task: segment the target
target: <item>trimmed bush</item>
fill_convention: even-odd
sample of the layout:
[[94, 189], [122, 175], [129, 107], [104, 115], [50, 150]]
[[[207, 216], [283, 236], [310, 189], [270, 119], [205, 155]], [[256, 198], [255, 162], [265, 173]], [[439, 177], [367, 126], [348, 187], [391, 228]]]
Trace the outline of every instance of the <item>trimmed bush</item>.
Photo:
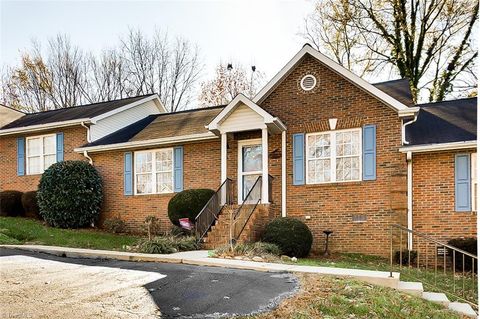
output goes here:
[[[474, 255], [477, 255], [477, 238], [456, 238], [448, 241], [448, 244], [455, 247], [465, 251]], [[457, 271], [462, 271], [463, 265], [463, 259], [461, 254], [456, 253], [455, 263], [455, 267]], [[469, 271], [472, 270], [472, 261], [471, 257], [465, 256], [465, 271]], [[453, 251], [449, 251], [450, 256], [453, 256]], [[478, 265], [474, 265], [476, 266], [475, 273], [478, 269]], [[453, 257], [452, 262], [453, 264]]]
[[215, 193], [215, 191], [208, 189], [188, 189], [190, 190], [185, 190], [177, 194], [169, 201], [168, 208], [168, 215], [171, 221], [174, 225], [179, 226], [179, 218], [188, 218], [193, 223], [195, 222], [195, 218], [205, 205], [208, 201]]
[[99, 216], [102, 199], [102, 184], [100, 175], [93, 166], [83, 161], [63, 161], [51, 165], [43, 174], [40, 180], [37, 196], [41, 216], [51, 226], [63, 228], [78, 228], [88, 226], [95, 222]]
[[39, 212], [39, 208], [37, 198], [37, 191], [29, 191], [24, 193], [23, 193], [21, 197], [21, 201], [25, 214], [26, 217], [29, 217], [37, 219], [41, 219]]
[[[402, 250], [402, 265], [408, 265], [409, 263], [409, 253], [408, 249], [404, 249], [406, 250]], [[410, 253], [410, 265], [412, 265], [416, 264], [417, 258], [417, 251], [413, 250], [411, 250]], [[400, 264], [400, 251], [396, 251], [394, 255], [394, 259], [395, 263]]]
[[118, 218], [109, 218], [111, 219], [106, 219], [103, 223], [103, 228], [107, 231], [113, 233], [122, 233], [125, 231], [126, 225], [124, 221], [122, 219]]
[[233, 252], [230, 245], [226, 245], [218, 248], [213, 253], [218, 256], [245, 256], [252, 257], [256, 256], [265, 257], [278, 257], [282, 253], [279, 247], [273, 243], [259, 242], [253, 243], [238, 243], [233, 246]]
[[19, 191], [8, 190], [0, 192], [0, 216], [24, 216], [24, 211], [21, 198], [23, 193]]
[[266, 227], [263, 237], [263, 241], [275, 244], [280, 248], [283, 254], [293, 257], [304, 257], [308, 255], [312, 246], [313, 238], [312, 234], [307, 225], [299, 220], [291, 218], [277, 218], [270, 222]]
[[192, 236], [186, 237], [164, 236], [156, 237], [151, 240], [145, 239], [141, 240], [137, 245], [137, 250], [142, 253], [159, 254], [167, 254], [174, 253], [180, 251], [185, 251], [196, 250], [197, 248], [196, 238]]

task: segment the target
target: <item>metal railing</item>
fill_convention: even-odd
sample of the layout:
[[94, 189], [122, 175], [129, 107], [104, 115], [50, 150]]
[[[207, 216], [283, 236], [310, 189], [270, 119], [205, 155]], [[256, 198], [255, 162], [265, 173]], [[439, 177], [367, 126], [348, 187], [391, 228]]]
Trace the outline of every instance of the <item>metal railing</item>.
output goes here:
[[198, 242], [203, 238], [218, 218], [218, 216], [222, 210], [225, 205], [231, 205], [233, 202], [233, 198], [232, 179], [227, 178], [221, 185], [195, 218], [195, 232]]
[[[231, 218], [230, 237], [235, 241], [237, 241], [242, 233], [261, 199], [262, 195], [262, 176], [259, 176], [245, 197], [242, 203], [235, 213], [233, 213], [233, 218]], [[257, 198], [254, 196], [257, 195]]]
[[[413, 279], [421, 282], [430, 290], [442, 292], [449, 296], [452, 299], [463, 301], [468, 303], [478, 309], [477, 291], [478, 259], [475, 255], [450, 245], [441, 242], [427, 235], [417, 231], [412, 230], [397, 224], [390, 226], [390, 276], [393, 277], [393, 271], [397, 271], [401, 273], [402, 278]], [[408, 242], [412, 243], [409, 250], [408, 247]]]

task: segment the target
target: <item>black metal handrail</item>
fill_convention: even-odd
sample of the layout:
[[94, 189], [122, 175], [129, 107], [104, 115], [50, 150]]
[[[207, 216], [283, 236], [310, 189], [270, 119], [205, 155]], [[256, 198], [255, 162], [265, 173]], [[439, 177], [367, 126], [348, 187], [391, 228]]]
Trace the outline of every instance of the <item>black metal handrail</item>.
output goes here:
[[[245, 197], [241, 205], [233, 215], [232, 225], [233, 229], [232, 232], [232, 236], [234, 240], [238, 240], [238, 239], [245, 228], [262, 197], [262, 176], [259, 176]], [[251, 195], [254, 190], [260, 190], [260, 195], [258, 199], [253, 202], [246, 202], [250, 200]], [[245, 208], [246, 212], [242, 212]]]
[[[411, 277], [416, 280], [422, 281], [425, 286], [431, 286], [434, 290], [439, 291], [470, 304], [478, 309], [477, 290], [476, 282], [478, 263], [478, 258], [473, 254], [445, 243], [443, 243], [428, 235], [394, 223], [390, 228], [390, 276], [393, 276], [393, 271], [398, 270], [404, 276]], [[398, 252], [395, 253], [395, 258], [399, 265], [394, 268], [394, 248], [398, 243]], [[406, 245], [410, 241], [411, 244], [408, 250], [404, 252]], [[439, 268], [444, 271], [438, 274]], [[445, 286], [445, 282], [453, 283]], [[465, 267], [467, 262], [470, 267]], [[396, 242], [394, 245], [394, 236]]]
[[212, 196], [202, 209], [195, 219], [195, 233], [198, 241], [200, 241], [207, 233], [211, 227], [215, 222], [218, 218], [218, 216], [222, 210], [226, 205], [231, 205], [233, 201], [232, 187], [232, 179], [227, 178]]

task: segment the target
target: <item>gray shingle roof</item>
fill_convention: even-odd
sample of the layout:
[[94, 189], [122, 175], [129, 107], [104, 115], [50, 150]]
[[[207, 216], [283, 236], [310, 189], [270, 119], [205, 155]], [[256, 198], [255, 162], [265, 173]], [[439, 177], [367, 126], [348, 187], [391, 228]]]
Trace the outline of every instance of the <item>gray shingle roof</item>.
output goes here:
[[414, 106], [414, 103], [409, 83], [409, 79], [399, 79], [383, 82], [373, 84], [374, 86], [397, 100], [407, 106]]
[[91, 118], [108, 112], [140, 100], [153, 95], [152, 93], [147, 95], [139, 96], [103, 102], [77, 106], [66, 108], [35, 113], [29, 113], [14, 121], [0, 128], [1, 129], [7, 129], [25, 127], [29, 126], [53, 123], [85, 118]]
[[412, 145], [433, 144], [476, 140], [477, 122], [477, 97], [447, 101], [417, 105], [421, 108], [418, 115], [417, 121], [411, 124], [406, 127], [406, 140]]

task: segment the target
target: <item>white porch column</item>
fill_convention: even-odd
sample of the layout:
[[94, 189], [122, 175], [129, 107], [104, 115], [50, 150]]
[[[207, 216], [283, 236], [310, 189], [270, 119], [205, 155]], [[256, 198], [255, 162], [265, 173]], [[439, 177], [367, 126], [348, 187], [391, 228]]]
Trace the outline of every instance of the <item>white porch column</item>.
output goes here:
[[267, 128], [263, 128], [262, 131], [262, 186], [262, 198], [261, 202], [265, 204], [269, 203], [268, 195], [269, 193], [268, 184], [269, 186], [268, 176], [269, 178], [268, 171], [268, 132]]
[[222, 133], [221, 136], [221, 179], [220, 183], [222, 183], [226, 180], [227, 176], [227, 133]]
[[286, 193], [287, 189], [286, 172], [286, 131], [282, 131], [281, 139], [282, 144], [281, 149], [281, 170], [282, 170], [281, 174], [282, 182], [281, 187], [282, 192], [281, 196], [281, 216], [286, 218], [287, 214], [286, 200], [287, 198]]

